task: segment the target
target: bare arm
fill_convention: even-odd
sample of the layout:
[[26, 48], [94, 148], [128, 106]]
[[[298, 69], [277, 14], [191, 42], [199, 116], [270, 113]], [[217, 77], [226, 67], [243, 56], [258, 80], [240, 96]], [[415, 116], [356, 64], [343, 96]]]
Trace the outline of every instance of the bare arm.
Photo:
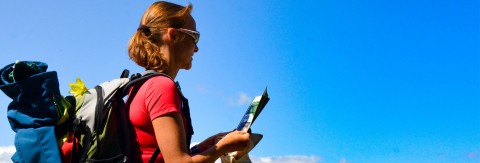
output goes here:
[[221, 140], [216, 144], [201, 152], [200, 154], [192, 156], [189, 155], [185, 140], [185, 132], [183, 128], [183, 121], [181, 117], [181, 114], [177, 112], [178, 113], [171, 113], [157, 118], [152, 121], [157, 141], [165, 161], [166, 162], [179, 163], [202, 162], [213, 162], [217, 159], [222, 155], [228, 152], [244, 149], [248, 145], [249, 135], [248, 133], [240, 132], [236, 131], [228, 134], [225, 138]]

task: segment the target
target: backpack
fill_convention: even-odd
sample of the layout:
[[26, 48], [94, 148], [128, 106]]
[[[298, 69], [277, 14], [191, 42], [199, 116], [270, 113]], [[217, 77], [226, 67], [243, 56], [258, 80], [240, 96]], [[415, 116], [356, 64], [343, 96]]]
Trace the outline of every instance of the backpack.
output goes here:
[[[134, 96], [142, 84], [148, 79], [154, 76], [164, 76], [171, 79], [168, 75], [151, 71], [146, 71], [141, 74], [135, 74], [128, 78], [129, 70], [124, 70], [120, 78], [105, 82], [88, 91], [89, 93], [77, 96], [67, 96], [66, 99], [72, 104], [76, 104], [75, 109], [70, 109], [70, 111], [75, 110], [75, 118], [71, 117], [73, 128], [68, 134], [71, 139], [72, 145], [67, 143], [62, 146], [62, 153], [65, 159], [64, 162], [68, 161], [68, 155], [71, 150], [70, 160], [85, 162], [129, 162], [131, 145], [131, 127], [129, 123], [128, 113], [128, 109], [123, 98], [131, 91], [130, 96]], [[188, 105], [188, 101], [182, 94], [178, 83], [176, 83], [182, 102], [182, 113], [186, 118], [189, 131], [187, 135], [187, 147], [189, 146], [193, 132]], [[160, 152], [158, 146], [155, 153], [151, 158], [150, 162], [154, 161]], [[59, 131], [66, 131], [58, 125]], [[137, 86], [132, 90], [129, 89], [133, 86]]]
[[[8, 65], [0, 71], [0, 89], [13, 100], [9, 106], [8, 116], [12, 129], [16, 132], [15, 145], [17, 150], [11, 160], [15, 162], [34, 162], [39, 160], [49, 162], [130, 162], [131, 132], [128, 116], [128, 109], [123, 98], [128, 94], [131, 86], [141, 84], [149, 78], [160, 75], [169, 77], [165, 74], [148, 71], [141, 74], [135, 74], [129, 77], [129, 70], [124, 70], [119, 78], [101, 84], [87, 91], [86, 89], [75, 95], [63, 98], [59, 92], [56, 72], [46, 72], [47, 64], [40, 62], [23, 61]], [[182, 100], [182, 114], [186, 119], [189, 130], [187, 134], [187, 148], [193, 133], [189, 112], [188, 101], [183, 95], [177, 82], [177, 87]], [[150, 161], [154, 161], [159, 153], [159, 148], [157, 148]], [[135, 95], [139, 87], [135, 87], [130, 95]], [[24, 142], [27, 137], [36, 140]], [[31, 117], [26, 121], [24, 117]]]
[[120, 78], [109, 81], [96, 86], [93, 89], [87, 90], [73, 96], [68, 96], [64, 98], [72, 105], [69, 109], [68, 117], [66, 121], [56, 126], [56, 136], [60, 139], [62, 162], [128, 162], [130, 151], [130, 135], [127, 112], [125, 107], [123, 89], [131, 81], [128, 77], [128, 70], [124, 70]]

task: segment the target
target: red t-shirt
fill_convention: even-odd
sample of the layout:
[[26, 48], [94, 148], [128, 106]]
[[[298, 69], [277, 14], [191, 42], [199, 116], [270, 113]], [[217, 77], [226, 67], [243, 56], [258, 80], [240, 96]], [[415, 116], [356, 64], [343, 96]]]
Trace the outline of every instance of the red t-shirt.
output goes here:
[[[158, 146], [155, 136], [155, 133], [153, 128], [152, 121], [156, 118], [169, 113], [176, 112], [181, 113], [181, 102], [179, 94], [175, 84], [170, 78], [163, 76], [156, 76], [149, 79], [143, 83], [138, 91], [131, 101], [130, 105], [129, 116], [134, 129], [136, 136], [133, 136], [133, 149], [132, 147], [133, 163], [142, 160], [147, 163]], [[155, 162], [164, 162], [163, 157], [160, 153]], [[184, 123], [185, 125], [185, 117], [182, 115]]]

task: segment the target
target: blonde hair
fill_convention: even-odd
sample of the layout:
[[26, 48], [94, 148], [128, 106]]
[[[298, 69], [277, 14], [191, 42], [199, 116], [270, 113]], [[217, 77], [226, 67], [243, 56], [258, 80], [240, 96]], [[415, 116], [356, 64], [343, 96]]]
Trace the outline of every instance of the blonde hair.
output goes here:
[[129, 41], [128, 49], [129, 57], [137, 64], [147, 70], [154, 70], [162, 73], [167, 65], [168, 66], [163, 58], [159, 48], [162, 43], [162, 29], [171, 27], [172, 28], [180, 28], [184, 27], [185, 23], [193, 8], [194, 7], [190, 4], [183, 6], [168, 2], [159, 1], [152, 4], [146, 11], [142, 17], [139, 28]]

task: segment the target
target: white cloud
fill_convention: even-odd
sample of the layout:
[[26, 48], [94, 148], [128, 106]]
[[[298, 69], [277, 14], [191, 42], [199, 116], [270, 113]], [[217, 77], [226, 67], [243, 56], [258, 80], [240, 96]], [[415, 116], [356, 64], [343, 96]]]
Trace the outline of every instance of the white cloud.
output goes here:
[[341, 158], [339, 161], [339, 163], [350, 163], [345, 159], [347, 158]]
[[8, 146], [4, 147], [0, 147], [0, 163], [8, 163], [12, 162], [11, 160], [11, 156], [14, 154], [16, 150], [14, 146]]
[[228, 102], [229, 104], [238, 106], [248, 104], [251, 102], [252, 98], [253, 97], [248, 96], [246, 93], [242, 92], [240, 92], [237, 96], [228, 100]]
[[[260, 157], [256, 157], [249, 155], [250, 159], [253, 163], [319, 163], [323, 162], [323, 158], [322, 158], [318, 156], [310, 155], [311, 156], [303, 155], [292, 155], [278, 156]], [[193, 142], [192, 144], [191, 142], [191, 147], [199, 143], [200, 142]], [[221, 160], [219, 159], [214, 162], [216, 163], [221, 163]], [[343, 159], [344, 161], [343, 157], [341, 160]]]
[[250, 97], [245, 93], [241, 92], [239, 95], [239, 97], [237, 101], [237, 104], [240, 105], [247, 104], [251, 101], [251, 97]]
[[209, 89], [204, 85], [202, 85], [198, 84], [197, 86], [196, 84], [196, 91], [197, 91], [203, 94], [208, 94], [209, 93]]
[[256, 157], [250, 156], [252, 162], [257, 163], [319, 163], [323, 161], [323, 160], [321, 157], [312, 155], [309, 156], [305, 155], [288, 155], [284, 156], [280, 156], [260, 157]]

